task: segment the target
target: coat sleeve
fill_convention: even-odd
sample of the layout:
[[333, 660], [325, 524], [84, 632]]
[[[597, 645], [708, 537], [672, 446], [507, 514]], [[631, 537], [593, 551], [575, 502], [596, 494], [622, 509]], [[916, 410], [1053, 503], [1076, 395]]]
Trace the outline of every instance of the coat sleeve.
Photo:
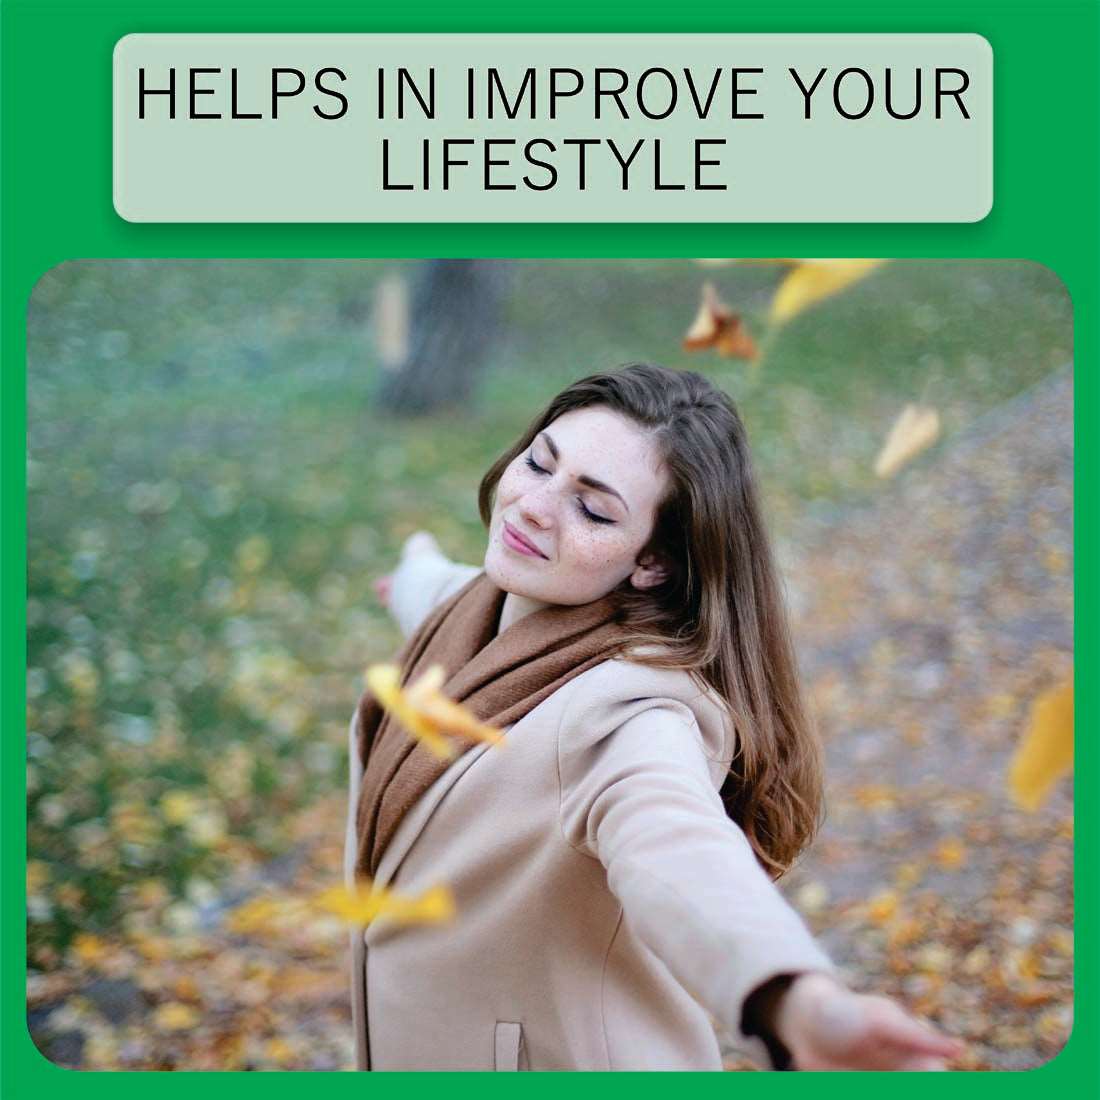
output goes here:
[[709, 1011], [737, 1048], [767, 1069], [778, 1068], [763, 1039], [741, 1030], [745, 999], [765, 981], [779, 974], [818, 970], [836, 973], [836, 968], [760, 865], [743, 831], [727, 817], [718, 792], [728, 759], [721, 745], [707, 744], [690, 707], [675, 699], [631, 700], [622, 719], [623, 708], [596, 707], [583, 714], [564, 715], [559, 737], [562, 830], [568, 843], [605, 865], [609, 887], [619, 900], [628, 928], [663, 961], [677, 980]]
[[477, 566], [452, 561], [440, 553], [426, 550], [402, 560], [394, 571], [389, 604], [390, 611], [406, 639], [411, 636], [431, 610], [454, 593], [482, 570]]

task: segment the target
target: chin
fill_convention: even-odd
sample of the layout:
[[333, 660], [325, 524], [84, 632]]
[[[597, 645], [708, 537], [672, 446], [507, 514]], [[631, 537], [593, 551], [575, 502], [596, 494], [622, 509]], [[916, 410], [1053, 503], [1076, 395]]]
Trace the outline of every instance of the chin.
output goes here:
[[543, 599], [538, 593], [532, 590], [532, 586], [517, 574], [516, 564], [510, 561], [502, 563], [500, 551], [492, 546], [486, 552], [483, 568], [489, 579], [501, 590], [517, 595], [538, 599]]

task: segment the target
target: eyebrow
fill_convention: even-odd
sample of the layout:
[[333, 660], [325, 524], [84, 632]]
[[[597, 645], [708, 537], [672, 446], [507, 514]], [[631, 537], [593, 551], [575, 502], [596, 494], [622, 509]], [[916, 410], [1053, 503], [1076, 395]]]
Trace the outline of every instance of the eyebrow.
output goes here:
[[[623, 497], [613, 488], [604, 482], [586, 475], [577, 475], [576, 480], [580, 483], [593, 489], [613, 495], [621, 502], [629, 514], [629, 506]], [[560, 453], [551, 436], [546, 431], [539, 433], [539, 437], [545, 442], [555, 461], [560, 460]]]

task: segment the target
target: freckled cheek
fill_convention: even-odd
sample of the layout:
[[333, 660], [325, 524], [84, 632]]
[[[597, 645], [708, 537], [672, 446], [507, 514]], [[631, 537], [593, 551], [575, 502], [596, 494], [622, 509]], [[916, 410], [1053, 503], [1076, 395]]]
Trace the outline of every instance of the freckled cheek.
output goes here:
[[495, 511], [499, 512], [503, 508], [510, 506], [514, 501], [517, 495], [515, 479], [506, 471], [498, 483], [496, 496]]
[[571, 541], [573, 550], [573, 561], [577, 568], [584, 571], [603, 574], [621, 571], [633, 564], [630, 540], [624, 535], [593, 532], [583, 530], [576, 533]]

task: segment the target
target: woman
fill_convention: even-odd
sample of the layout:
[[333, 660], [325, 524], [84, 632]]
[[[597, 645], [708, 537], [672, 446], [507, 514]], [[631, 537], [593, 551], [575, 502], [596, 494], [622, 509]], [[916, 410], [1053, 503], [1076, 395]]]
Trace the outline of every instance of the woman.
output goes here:
[[821, 752], [803, 708], [775, 567], [764, 528], [744, 429], [730, 398], [697, 374], [636, 364], [577, 382], [558, 395], [484, 477], [478, 499], [489, 538], [483, 567], [451, 563], [424, 532], [409, 539], [397, 570], [379, 588], [408, 639], [399, 656], [404, 683], [440, 662], [449, 674], [444, 693], [508, 734], [500, 748], [479, 743], [450, 763], [437, 762], [364, 693], [349, 732], [352, 759], [345, 872], [413, 895], [442, 881], [454, 892], [458, 918], [446, 926], [409, 928], [381, 922], [352, 935], [352, 995], [360, 1069], [720, 1069], [714, 1023], [764, 1068], [939, 1069], [962, 1049], [884, 998], [853, 993], [773, 884], [816, 832], [821, 810]]

